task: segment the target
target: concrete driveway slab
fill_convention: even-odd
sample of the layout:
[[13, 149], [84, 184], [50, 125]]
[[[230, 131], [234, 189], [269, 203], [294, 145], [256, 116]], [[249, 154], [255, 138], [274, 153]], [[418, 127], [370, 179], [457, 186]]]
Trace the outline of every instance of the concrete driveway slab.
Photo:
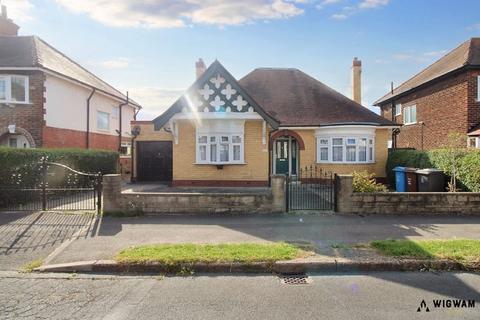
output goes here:
[[53, 250], [63, 242], [73, 237], [87, 237], [88, 231], [81, 234], [77, 232], [89, 226], [93, 226], [94, 218], [94, 214], [65, 214], [50, 212], [34, 212], [32, 213], [6, 212], [0, 214], [0, 270], [17, 270], [27, 263], [47, 257]]

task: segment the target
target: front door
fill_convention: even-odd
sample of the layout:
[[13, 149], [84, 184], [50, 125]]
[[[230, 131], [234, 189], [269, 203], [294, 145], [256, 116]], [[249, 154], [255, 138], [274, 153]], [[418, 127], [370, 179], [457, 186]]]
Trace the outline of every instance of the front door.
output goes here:
[[168, 141], [139, 141], [137, 144], [137, 177], [139, 181], [172, 181], [172, 142]]
[[278, 174], [295, 175], [297, 172], [297, 154], [298, 152], [296, 139], [289, 138], [287, 139], [277, 139], [275, 142], [275, 148], [274, 152], [275, 162], [275, 173]]

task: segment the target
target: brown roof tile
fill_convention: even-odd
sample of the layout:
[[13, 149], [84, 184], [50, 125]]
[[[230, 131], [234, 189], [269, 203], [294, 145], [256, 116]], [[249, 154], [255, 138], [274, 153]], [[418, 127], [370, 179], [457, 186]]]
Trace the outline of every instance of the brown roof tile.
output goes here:
[[297, 69], [260, 68], [253, 71], [240, 80], [239, 83], [258, 104], [270, 115], [279, 121], [281, 126], [317, 126], [351, 124], [395, 125], [394, 123], [380, 116], [341, 94], [317, 80]]

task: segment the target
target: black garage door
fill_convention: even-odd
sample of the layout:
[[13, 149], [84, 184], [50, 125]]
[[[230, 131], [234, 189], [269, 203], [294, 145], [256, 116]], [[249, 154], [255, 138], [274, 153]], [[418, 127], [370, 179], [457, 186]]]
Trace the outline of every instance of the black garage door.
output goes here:
[[172, 181], [172, 142], [168, 141], [139, 141], [137, 144], [137, 177], [139, 181]]

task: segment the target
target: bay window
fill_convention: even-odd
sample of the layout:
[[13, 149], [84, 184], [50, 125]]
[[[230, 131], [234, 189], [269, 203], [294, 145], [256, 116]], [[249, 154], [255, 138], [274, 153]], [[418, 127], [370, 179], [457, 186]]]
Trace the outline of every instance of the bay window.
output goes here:
[[199, 133], [197, 136], [197, 163], [202, 164], [234, 164], [243, 163], [243, 151], [244, 147], [243, 142], [243, 134], [203, 134]]
[[27, 76], [7, 75], [9, 76], [0, 75], [0, 103], [29, 103], [29, 79]]
[[322, 163], [374, 163], [374, 138], [370, 136], [346, 136], [342, 137], [333, 136], [329, 137], [317, 137], [317, 162]]

